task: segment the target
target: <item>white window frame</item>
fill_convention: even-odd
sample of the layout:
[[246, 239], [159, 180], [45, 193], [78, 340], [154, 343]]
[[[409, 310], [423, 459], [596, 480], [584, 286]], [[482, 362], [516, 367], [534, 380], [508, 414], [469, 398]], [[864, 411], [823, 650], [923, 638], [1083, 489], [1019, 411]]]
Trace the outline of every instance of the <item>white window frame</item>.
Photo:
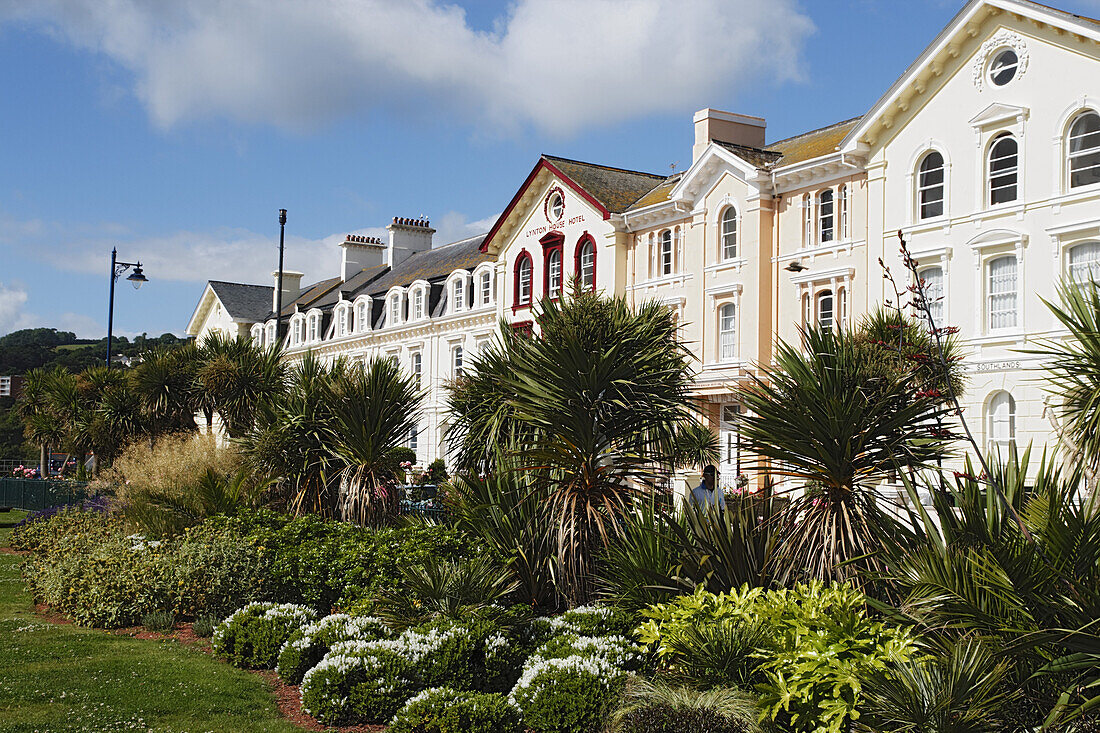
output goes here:
[[[918, 271], [918, 276], [925, 284], [922, 289], [928, 301], [928, 309], [932, 317], [932, 322], [936, 328], [941, 329], [945, 327], [946, 307], [946, 272], [943, 263], [938, 263], [921, 267]], [[937, 286], [930, 287], [928, 281], [928, 275], [933, 272], [938, 273], [939, 280]], [[918, 314], [918, 318], [923, 320], [928, 317], [924, 312]]]
[[547, 254], [547, 274], [548, 280], [547, 295], [552, 299], [560, 298], [562, 293], [563, 275], [563, 254], [562, 247], [554, 247]]
[[422, 389], [423, 367], [423, 354], [421, 350], [412, 350], [409, 355], [410, 363], [410, 372], [415, 380], [415, 385], [417, 389]]
[[525, 253], [517, 264], [517, 276], [518, 290], [516, 302], [517, 306], [531, 306], [533, 290], [533, 258], [529, 253]]
[[[833, 328], [837, 325], [836, 302], [836, 289], [823, 288], [814, 294], [814, 316], [815, 322], [819, 328]], [[823, 318], [823, 305], [827, 300], [829, 305], [828, 318]]]
[[364, 333], [369, 330], [370, 325], [371, 305], [370, 301], [366, 298], [362, 298], [357, 300], [354, 306], [354, 329], [356, 333]]
[[463, 376], [464, 372], [464, 346], [460, 342], [451, 346], [451, 364], [452, 378], [457, 378]]
[[492, 272], [488, 269], [483, 269], [478, 273], [479, 295], [480, 304], [483, 308], [492, 305]]
[[816, 196], [816, 212], [817, 240], [821, 245], [836, 241], [836, 219], [835, 194], [832, 188], [827, 188], [818, 192]]
[[387, 298], [387, 304], [386, 327], [391, 328], [401, 325], [401, 307], [400, 294], [394, 293]]
[[276, 337], [275, 330], [275, 323], [268, 323], [265, 328], [265, 341], [268, 346], [274, 346]]
[[[985, 288], [986, 296], [985, 319], [988, 331], [992, 333], [1019, 330], [1022, 322], [1020, 310], [1020, 261], [1016, 255], [1008, 253], [989, 257], [984, 266], [986, 283]], [[1012, 290], [994, 291], [995, 281], [994, 265], [1001, 262], [1012, 264]], [[995, 312], [995, 299], [1011, 296], [1012, 309], [1004, 308]], [[1006, 315], [1011, 315], [1011, 323], [995, 325], [995, 318], [1000, 317], [1002, 321], [1007, 320]]]
[[[1010, 445], [1016, 442], [1016, 428], [1017, 406], [1014, 396], [1006, 390], [999, 390], [992, 393], [989, 397], [986, 404], [986, 443], [987, 449], [991, 454], [999, 451], [1002, 457], [1006, 455]], [[1000, 402], [1007, 402], [1006, 413], [1002, 419], [998, 421], [997, 408]], [[998, 438], [998, 426], [1004, 422], [1008, 439]]]
[[[1097, 185], [1100, 181], [1075, 185], [1073, 183], [1073, 168], [1075, 160], [1092, 156], [1100, 157], [1100, 132], [1086, 133], [1082, 135], [1075, 136], [1073, 131], [1077, 124], [1089, 116], [1096, 117], [1100, 122], [1100, 112], [1092, 109], [1083, 109], [1073, 116], [1067, 127], [1065, 141], [1065, 148], [1066, 190], [1083, 189]], [[1097, 141], [1094, 147], [1074, 152], [1072, 148], [1075, 137], [1085, 137], [1094, 135]], [[1092, 166], [1088, 166], [1085, 170], [1100, 167], [1100, 161]]]
[[[947, 185], [947, 167], [946, 158], [940, 150], [930, 149], [919, 160], [915, 174], [916, 180], [916, 221], [922, 221], [939, 219], [946, 214]], [[926, 184], [925, 176], [938, 170], [940, 174], [940, 183]], [[940, 164], [938, 168], [933, 168], [925, 171], [924, 166], [934, 155], [940, 157]], [[937, 202], [941, 208], [939, 213], [926, 216], [924, 212], [926, 205], [935, 205]], [[931, 199], [926, 200], [926, 196], [931, 194], [939, 189], [939, 199], [935, 200]]]
[[738, 312], [737, 303], [733, 301], [728, 301], [719, 305], [717, 312], [718, 328], [718, 361], [725, 363], [737, 361], [738, 357]]
[[11, 396], [11, 376], [0, 376], [0, 396], [5, 396], [3, 397]]
[[[1013, 132], [1001, 132], [994, 135], [989, 146], [986, 157], [986, 206], [991, 208], [1016, 204], [1021, 200], [1021, 188], [1022, 184], [1020, 171], [1021, 143]], [[1013, 141], [1016, 147], [1014, 164], [1007, 168], [994, 172], [993, 166], [995, 161], [1007, 160], [1009, 156], [1004, 154], [994, 157], [996, 150], [1001, 143], [1009, 140]], [[994, 202], [994, 192], [1014, 186], [1015, 190], [1013, 198], [1005, 201]], [[994, 186], [995, 179], [1002, 179], [1013, 176], [1013, 183]]]
[[813, 205], [813, 198], [809, 193], [805, 193], [802, 198], [803, 218], [803, 248], [809, 248], [814, 246], [815, 219]]
[[719, 219], [720, 261], [728, 261], [738, 258], [738, 209], [732, 204], [724, 209]]
[[[1091, 282], [1100, 283], [1100, 241], [1095, 240], [1074, 243], [1066, 248], [1066, 276], [1069, 282], [1078, 285], [1085, 285]], [[1096, 256], [1078, 263], [1074, 263], [1075, 255], [1090, 251]], [[1079, 274], [1088, 271], [1089, 277], [1080, 278]]]
[[839, 241], [849, 241], [851, 237], [850, 215], [851, 207], [851, 186], [848, 184], [841, 184], [838, 188], [837, 201], [839, 210], [838, 215], [838, 237]]
[[675, 252], [675, 244], [673, 240], [673, 234], [671, 229], [665, 229], [658, 234], [659, 264], [659, 276], [667, 276], [674, 274]]
[[452, 280], [450, 284], [451, 310], [452, 313], [458, 313], [463, 312], [466, 308], [465, 297], [466, 299], [466, 285], [464, 281], [460, 276]]
[[424, 319], [426, 314], [425, 299], [425, 290], [423, 286], [418, 286], [413, 289], [412, 294], [413, 304], [411, 320], [419, 321]]
[[582, 244], [578, 263], [579, 267], [577, 275], [580, 280], [584, 290], [594, 290], [595, 286], [595, 255], [596, 253], [594, 240], [590, 238], [585, 238]]

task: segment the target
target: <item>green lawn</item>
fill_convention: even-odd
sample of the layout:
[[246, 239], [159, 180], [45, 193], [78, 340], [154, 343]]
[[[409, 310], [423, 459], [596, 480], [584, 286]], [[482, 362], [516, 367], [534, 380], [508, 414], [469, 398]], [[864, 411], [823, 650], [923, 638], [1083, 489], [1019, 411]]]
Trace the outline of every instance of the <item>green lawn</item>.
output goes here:
[[[221, 662], [200, 651], [184, 647], [175, 641], [147, 641], [74, 626], [47, 623], [37, 617], [19, 574], [20, 557], [0, 553], [0, 732], [30, 731], [173, 731], [278, 732], [302, 730], [279, 717], [273, 696], [262, 679]], [[11, 527], [24, 513], [0, 514], [0, 546], [6, 546]]]

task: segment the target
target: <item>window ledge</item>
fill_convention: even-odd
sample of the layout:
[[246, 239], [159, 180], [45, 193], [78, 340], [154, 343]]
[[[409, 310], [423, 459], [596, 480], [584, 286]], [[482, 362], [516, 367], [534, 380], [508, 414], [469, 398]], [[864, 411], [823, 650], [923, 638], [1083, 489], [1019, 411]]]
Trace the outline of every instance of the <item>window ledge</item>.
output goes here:
[[848, 239], [835, 242], [822, 246], [804, 247], [772, 257], [772, 263], [791, 260], [792, 258], [815, 257], [832, 254], [836, 256], [844, 252], [849, 252], [856, 247], [863, 246], [867, 240], [854, 240]]
[[657, 278], [647, 280], [637, 283], [629, 288], [630, 290], [665, 285], [678, 284], [682, 284], [688, 280], [693, 279], [694, 273], [677, 273], [672, 275], [668, 275]]
[[1002, 331], [987, 332], [986, 335], [965, 339], [965, 343], [979, 345], [1018, 344], [1025, 343], [1028, 334], [1023, 329], [1015, 328]]
[[748, 260], [742, 257], [725, 260], [706, 266], [703, 271], [708, 274], [712, 274], [730, 270], [739, 271], [747, 264]]
[[749, 364], [745, 360], [738, 358], [738, 359], [719, 361], [703, 364], [701, 368], [703, 372], [708, 372], [724, 370], [745, 368]]

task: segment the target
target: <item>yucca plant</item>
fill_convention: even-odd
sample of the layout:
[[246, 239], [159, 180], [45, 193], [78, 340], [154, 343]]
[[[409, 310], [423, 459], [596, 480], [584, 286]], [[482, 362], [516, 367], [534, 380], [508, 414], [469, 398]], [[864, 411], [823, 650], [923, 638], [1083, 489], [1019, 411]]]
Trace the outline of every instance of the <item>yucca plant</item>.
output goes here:
[[636, 677], [628, 685], [620, 705], [610, 718], [607, 730], [611, 733], [663, 733], [667, 731], [712, 731], [716, 733], [754, 733], [765, 730], [759, 722], [756, 700], [752, 694], [736, 687], [713, 687], [703, 690], [692, 687]]
[[284, 391], [287, 369], [278, 350], [264, 349], [254, 344], [249, 337], [235, 338], [215, 332], [207, 336], [199, 346], [199, 365], [195, 372], [198, 403], [219, 415], [226, 434], [232, 438], [242, 437], [252, 426], [256, 410], [262, 405], [272, 402]]

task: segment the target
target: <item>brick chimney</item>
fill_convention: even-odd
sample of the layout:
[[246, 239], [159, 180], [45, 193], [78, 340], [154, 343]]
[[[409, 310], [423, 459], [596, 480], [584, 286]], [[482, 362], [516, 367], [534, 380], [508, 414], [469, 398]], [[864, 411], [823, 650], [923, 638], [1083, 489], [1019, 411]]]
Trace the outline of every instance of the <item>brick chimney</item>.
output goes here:
[[765, 135], [766, 123], [764, 118], [750, 116], [717, 110], [710, 108], [705, 108], [695, 113], [694, 118], [695, 141], [692, 153], [693, 163], [697, 161], [710, 142], [716, 140], [748, 147], [763, 148], [765, 144]]
[[[283, 269], [283, 290], [282, 305], [284, 309], [299, 296], [301, 280], [304, 275], [304, 273]], [[274, 284], [273, 292], [272, 311], [276, 311], [279, 291], [279, 273], [277, 270], [272, 273]]]
[[341, 269], [342, 279], [346, 282], [363, 269], [384, 265], [387, 258], [387, 250], [386, 243], [380, 238], [361, 235], [348, 234], [341, 244], [342, 254], [342, 264]]
[[437, 231], [430, 227], [430, 222], [426, 219], [414, 219], [394, 217], [391, 224], [386, 227], [389, 232], [389, 246], [387, 254], [388, 264], [391, 268], [397, 266], [414, 253], [429, 250], [432, 246], [432, 235]]

